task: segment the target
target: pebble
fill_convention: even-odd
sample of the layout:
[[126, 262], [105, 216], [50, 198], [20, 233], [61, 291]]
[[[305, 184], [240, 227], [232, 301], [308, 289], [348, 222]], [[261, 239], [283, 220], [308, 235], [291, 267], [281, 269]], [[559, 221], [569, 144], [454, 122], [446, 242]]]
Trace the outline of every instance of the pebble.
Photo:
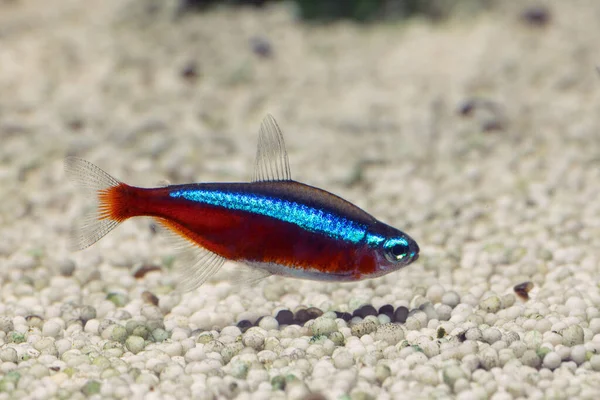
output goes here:
[[489, 313], [497, 313], [502, 307], [502, 303], [499, 297], [497, 296], [491, 296], [482, 300], [479, 305], [481, 309]]
[[294, 323], [294, 317], [293, 313], [289, 310], [280, 310], [275, 317], [279, 325], [289, 325]]
[[127, 338], [125, 342], [125, 345], [128, 350], [134, 354], [137, 354], [144, 349], [144, 347], [145, 343], [143, 338], [141, 337], [132, 335]]
[[388, 323], [383, 325], [377, 326], [373, 338], [377, 341], [382, 340], [386, 341], [390, 345], [394, 345], [405, 338], [404, 330], [401, 325], [392, 323]]
[[393, 318], [393, 322], [401, 323], [405, 323], [407, 319], [409, 312], [408, 308], [404, 306], [400, 306], [395, 310]]
[[250, 321], [246, 320], [241, 320], [235, 325], [243, 332], [244, 332], [248, 330], [249, 328], [253, 326], [253, 325]]
[[332, 319], [323, 317], [319, 317], [314, 320], [314, 322], [311, 326], [311, 331], [313, 335], [328, 335], [332, 333], [337, 331], [338, 329], [337, 323]]
[[44, 323], [42, 330], [42, 335], [56, 338], [59, 337], [59, 336], [62, 331], [62, 327], [60, 324], [53, 320], [49, 320]]
[[553, 370], [559, 367], [562, 361], [560, 355], [555, 352], [551, 351], [545, 355], [543, 359], [543, 363], [542, 363], [544, 367]]
[[344, 349], [339, 349], [334, 352], [333, 357], [333, 362], [336, 368], [341, 369], [346, 369], [351, 367], [354, 363], [354, 359], [351, 353]]
[[269, 316], [264, 316], [257, 325], [261, 328], [268, 331], [270, 330], [274, 330], [279, 328], [279, 324], [277, 320], [273, 317]]
[[365, 317], [370, 315], [375, 316], [379, 315], [378, 314], [377, 310], [371, 305], [364, 305], [358, 309], [353, 312], [353, 317], [365, 318]]
[[441, 301], [442, 303], [451, 307], [454, 308], [460, 303], [460, 296], [454, 291], [448, 291], [443, 294]]
[[598, 354], [594, 354], [596, 355], [592, 355], [590, 359], [590, 364], [591, 368], [595, 371], [600, 372], [600, 355]]
[[492, 344], [502, 339], [502, 333], [496, 328], [488, 328], [484, 330], [483, 329], [482, 336], [484, 341], [490, 344]]
[[577, 345], [583, 344], [584, 338], [584, 332], [582, 327], [578, 325], [571, 325], [560, 332], [562, 336], [562, 344], [571, 347]]

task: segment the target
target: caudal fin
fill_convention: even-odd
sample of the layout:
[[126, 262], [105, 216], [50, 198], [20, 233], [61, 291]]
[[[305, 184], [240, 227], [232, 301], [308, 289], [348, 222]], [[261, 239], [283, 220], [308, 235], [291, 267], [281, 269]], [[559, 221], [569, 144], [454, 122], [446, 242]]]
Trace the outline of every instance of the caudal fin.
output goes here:
[[91, 210], [78, 221], [72, 232], [72, 248], [76, 250], [87, 248], [102, 238], [126, 218], [122, 212], [125, 201], [124, 194], [129, 186], [122, 183], [90, 162], [76, 157], [67, 157], [64, 162], [65, 172], [68, 178], [78, 186], [86, 190], [91, 196], [92, 203], [90, 204]]

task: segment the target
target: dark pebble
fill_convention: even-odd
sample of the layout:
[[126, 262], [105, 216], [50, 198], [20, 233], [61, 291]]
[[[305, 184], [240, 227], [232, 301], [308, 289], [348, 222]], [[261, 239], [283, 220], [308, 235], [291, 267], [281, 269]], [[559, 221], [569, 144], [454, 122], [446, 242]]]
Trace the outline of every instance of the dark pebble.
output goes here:
[[242, 331], [242, 333], [246, 332], [249, 328], [253, 326], [253, 324], [248, 320], [242, 320], [237, 323], [237, 327]]
[[401, 323], [405, 322], [408, 316], [409, 312], [408, 308], [404, 306], [400, 306], [395, 310], [394, 315], [393, 322]]
[[151, 304], [155, 306], [158, 306], [159, 302], [159, 298], [155, 295], [152, 293], [148, 291], [144, 291], [141, 295], [142, 299], [147, 303]]
[[513, 289], [516, 294], [525, 301], [529, 299], [529, 292], [533, 289], [534, 285], [532, 282], [528, 281], [515, 285]]
[[353, 312], [353, 316], [356, 317], [364, 318], [369, 315], [376, 316], [378, 315], [377, 310], [371, 305], [365, 305], [357, 309]]
[[147, 274], [154, 271], [159, 271], [162, 269], [158, 266], [154, 265], [148, 265], [143, 265], [138, 269], [134, 272], [134, 277], [138, 279], [142, 278]]
[[336, 317], [339, 318], [340, 318], [347, 322], [351, 320], [353, 315], [347, 312], [340, 312], [336, 311]]
[[526, 9], [522, 12], [521, 17], [523, 21], [532, 26], [542, 27], [546, 25], [550, 22], [551, 16], [549, 9], [540, 5], [532, 6]]
[[311, 307], [306, 310], [306, 311], [309, 315], [310, 319], [315, 319], [323, 315], [323, 311], [320, 309], [315, 307]]
[[309, 314], [308, 314], [306, 309], [301, 309], [297, 311], [296, 312], [294, 318], [294, 319], [297, 323], [302, 325], [303, 324], [309, 320], [310, 318]]
[[394, 309], [392, 305], [388, 304], [384, 305], [379, 308], [379, 314], [383, 314], [389, 316], [391, 320], [392, 318], [394, 313]]
[[257, 55], [264, 58], [270, 58], [273, 54], [273, 50], [271, 44], [269, 40], [263, 37], [254, 37], [250, 39], [250, 42], [253, 52]]
[[181, 77], [190, 82], [191, 82], [195, 81], [198, 77], [199, 73], [198, 70], [198, 66], [195, 62], [191, 61], [190, 62], [184, 66], [184, 67], [181, 71]]
[[276, 317], [275, 317], [279, 324], [280, 325], [289, 325], [293, 324], [294, 320], [294, 316], [292, 312], [289, 310], [282, 310], [277, 313]]

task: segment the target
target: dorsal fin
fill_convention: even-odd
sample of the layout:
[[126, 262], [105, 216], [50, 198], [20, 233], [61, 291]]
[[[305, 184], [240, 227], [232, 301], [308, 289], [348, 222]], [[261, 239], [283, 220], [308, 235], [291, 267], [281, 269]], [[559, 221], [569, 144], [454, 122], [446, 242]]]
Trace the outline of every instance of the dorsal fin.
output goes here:
[[260, 127], [258, 144], [254, 172], [252, 181], [280, 181], [291, 180], [291, 175], [288, 158], [282, 133], [275, 119], [269, 113], [263, 120]]

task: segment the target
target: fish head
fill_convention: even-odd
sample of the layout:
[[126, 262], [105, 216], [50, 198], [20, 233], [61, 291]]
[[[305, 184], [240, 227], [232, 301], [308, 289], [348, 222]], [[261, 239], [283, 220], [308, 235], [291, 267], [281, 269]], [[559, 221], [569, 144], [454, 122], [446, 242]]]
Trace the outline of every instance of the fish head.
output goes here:
[[386, 227], [385, 233], [379, 233], [373, 236], [372, 250], [374, 251], [377, 262], [376, 272], [372, 275], [377, 276], [384, 275], [404, 267], [410, 264], [418, 259], [420, 250], [417, 242], [408, 235], [394, 228]]

